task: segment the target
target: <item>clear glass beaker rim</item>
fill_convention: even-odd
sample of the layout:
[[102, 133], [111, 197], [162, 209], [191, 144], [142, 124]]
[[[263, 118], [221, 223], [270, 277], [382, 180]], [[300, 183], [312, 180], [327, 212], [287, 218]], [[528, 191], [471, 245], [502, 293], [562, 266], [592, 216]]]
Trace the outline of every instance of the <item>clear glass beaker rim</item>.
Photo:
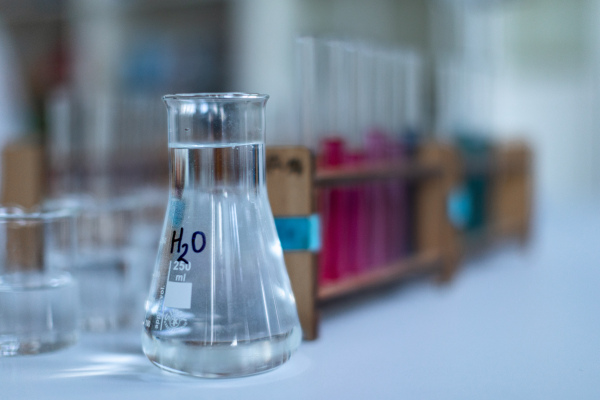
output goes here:
[[6, 206], [0, 205], [0, 223], [19, 221], [27, 222], [44, 221], [54, 221], [68, 217], [72, 217], [73, 214], [68, 209], [42, 210], [36, 210], [32, 211], [23, 209], [17, 206]]
[[258, 102], [263, 102], [269, 99], [269, 95], [265, 94], [236, 92], [224, 92], [222, 93], [192, 93], [172, 94], [164, 95], [162, 99], [166, 101], [171, 100], [179, 100], [188, 101], [199, 100], [223, 102], [241, 100], [241, 101]]

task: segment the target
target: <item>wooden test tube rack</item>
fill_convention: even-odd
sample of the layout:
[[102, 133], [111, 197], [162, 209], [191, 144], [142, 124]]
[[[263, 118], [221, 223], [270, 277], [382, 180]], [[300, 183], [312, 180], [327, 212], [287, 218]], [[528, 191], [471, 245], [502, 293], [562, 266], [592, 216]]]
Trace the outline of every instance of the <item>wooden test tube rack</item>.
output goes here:
[[498, 239], [515, 237], [524, 243], [528, 237], [531, 215], [532, 182], [531, 151], [526, 144], [516, 142], [495, 146], [491, 157], [481, 165], [468, 165], [455, 147], [449, 144], [430, 142], [420, 146], [413, 160], [366, 167], [316, 171], [313, 154], [305, 147], [273, 147], [267, 149], [267, 182], [271, 206], [275, 217], [288, 217], [309, 216], [317, 212], [316, 192], [319, 187], [343, 186], [362, 182], [402, 177], [413, 183], [416, 199], [414, 233], [416, 252], [379, 268], [323, 286], [318, 285], [317, 255], [308, 251], [285, 251], [285, 259], [306, 340], [316, 339], [318, 332], [318, 307], [323, 303], [399, 281], [415, 274], [433, 273], [440, 281], [450, 280], [455, 274], [463, 255], [472, 250], [472, 244], [463, 233], [450, 222], [447, 211], [447, 203], [450, 192], [459, 185], [471, 168], [483, 168], [491, 182], [490, 201], [488, 205], [489, 223], [486, 229], [485, 244]]
[[341, 169], [316, 172], [313, 154], [305, 147], [275, 147], [267, 149], [267, 183], [272, 210], [276, 217], [307, 216], [316, 213], [316, 191], [318, 187], [342, 186], [361, 182], [403, 177], [415, 183], [416, 193], [416, 243], [417, 251], [413, 254], [368, 272], [325, 286], [319, 287], [316, 255], [307, 251], [285, 251], [285, 258], [305, 337], [310, 340], [316, 338], [318, 329], [318, 304], [398, 281], [416, 273], [435, 272], [442, 279], [449, 279], [456, 269], [458, 258], [456, 233], [446, 216], [446, 197], [459, 173], [455, 152], [447, 145], [431, 143], [421, 147], [415, 160], [377, 165], [358, 169]]

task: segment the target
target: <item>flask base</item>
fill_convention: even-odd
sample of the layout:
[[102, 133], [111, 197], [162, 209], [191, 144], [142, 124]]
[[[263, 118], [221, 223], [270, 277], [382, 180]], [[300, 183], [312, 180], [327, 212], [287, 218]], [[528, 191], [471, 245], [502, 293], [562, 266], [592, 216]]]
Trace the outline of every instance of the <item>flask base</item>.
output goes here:
[[228, 342], [219, 342], [211, 344], [191, 340], [166, 338], [157, 338], [145, 329], [142, 335], [142, 343], [143, 351], [152, 363], [161, 368], [170, 372], [206, 378], [232, 378], [262, 373], [277, 367], [286, 362], [300, 345], [302, 333], [300, 327], [295, 327], [287, 333], [250, 341]]

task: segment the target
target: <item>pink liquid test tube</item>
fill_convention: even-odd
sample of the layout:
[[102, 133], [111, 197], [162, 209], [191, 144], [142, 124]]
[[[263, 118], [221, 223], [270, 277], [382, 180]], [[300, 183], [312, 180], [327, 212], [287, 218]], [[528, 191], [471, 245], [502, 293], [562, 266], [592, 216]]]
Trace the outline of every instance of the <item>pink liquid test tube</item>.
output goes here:
[[[368, 196], [369, 192], [367, 185], [363, 183], [354, 185], [349, 188], [349, 210], [348, 208], [350, 222], [348, 252], [350, 258], [350, 262], [348, 268], [350, 274], [356, 275], [366, 270], [369, 263], [369, 249], [370, 245]], [[365, 153], [356, 151], [348, 154], [347, 164], [350, 168], [357, 169], [363, 167], [365, 163]]]
[[[341, 253], [343, 250], [343, 240], [341, 236], [342, 229], [345, 224], [344, 190], [336, 187], [329, 188], [325, 187], [319, 191], [319, 196], [318, 203], [322, 224], [322, 244], [319, 259], [319, 277], [320, 283], [325, 284], [337, 281], [344, 275], [344, 267], [340, 258]], [[320, 159], [318, 164], [318, 168], [325, 169], [334, 169], [342, 167], [345, 159], [345, 146], [343, 140], [339, 138], [328, 138], [323, 141]]]
[[[386, 207], [389, 211], [388, 217], [386, 221], [387, 235], [387, 252], [388, 262], [396, 261], [406, 254], [407, 250], [408, 226], [408, 212], [407, 191], [405, 178], [400, 177], [392, 180], [386, 183]], [[389, 162], [394, 163], [401, 162], [404, 156], [403, 146], [398, 143], [389, 143], [386, 157]]]
[[[389, 218], [389, 212], [386, 208], [386, 182], [377, 182], [367, 185], [368, 195], [368, 209], [369, 217], [368, 230], [370, 238], [368, 269], [372, 269], [384, 266], [388, 259], [387, 219]], [[367, 162], [373, 165], [377, 165], [386, 162], [386, 149], [389, 141], [385, 134], [379, 130], [373, 129], [366, 134], [365, 139], [365, 147]]]

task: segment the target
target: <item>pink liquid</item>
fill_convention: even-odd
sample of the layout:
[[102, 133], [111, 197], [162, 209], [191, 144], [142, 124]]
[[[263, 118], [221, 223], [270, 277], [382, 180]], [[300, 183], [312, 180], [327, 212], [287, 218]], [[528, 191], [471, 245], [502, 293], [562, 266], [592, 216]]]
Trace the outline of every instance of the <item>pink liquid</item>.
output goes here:
[[[369, 227], [368, 186], [364, 184], [359, 184], [349, 187], [349, 220], [351, 224], [349, 232], [350, 236], [348, 250], [350, 257], [350, 261], [348, 265], [348, 273], [354, 275], [359, 274], [367, 269], [370, 253], [369, 248], [371, 244], [368, 232]], [[364, 165], [365, 161], [365, 153], [357, 152], [349, 154], [347, 165], [353, 168], [358, 168]]]
[[[319, 279], [322, 284], [336, 281], [344, 275], [342, 260], [346, 262], [341, 256], [344, 246], [344, 239], [340, 233], [345, 227], [344, 217], [347, 211], [344, 189], [333, 187], [331, 188], [324, 188], [319, 191], [318, 198], [318, 207], [321, 215], [322, 231], [322, 245], [319, 260]], [[328, 169], [340, 168], [343, 164], [345, 157], [345, 146], [343, 140], [338, 138], [330, 138], [323, 141], [321, 156], [317, 168]]]
[[[367, 230], [370, 240], [367, 269], [373, 269], [383, 266], [388, 260], [388, 250], [389, 244], [387, 232], [388, 220], [393, 217], [387, 207], [386, 200], [387, 184], [383, 181], [378, 181], [367, 185], [368, 192], [367, 197], [369, 219]], [[388, 140], [385, 134], [377, 130], [372, 130], [366, 136], [366, 140], [365, 147], [367, 162], [374, 165], [386, 162], [386, 148], [388, 144]]]
[[[389, 217], [386, 222], [386, 236], [387, 262], [392, 262], [397, 260], [406, 255], [407, 249], [408, 224], [407, 195], [407, 191], [405, 179], [401, 178], [397, 178], [386, 183], [386, 207], [389, 211]], [[399, 144], [391, 143], [388, 148], [387, 159], [390, 162], [397, 162], [403, 159], [403, 149]]]

